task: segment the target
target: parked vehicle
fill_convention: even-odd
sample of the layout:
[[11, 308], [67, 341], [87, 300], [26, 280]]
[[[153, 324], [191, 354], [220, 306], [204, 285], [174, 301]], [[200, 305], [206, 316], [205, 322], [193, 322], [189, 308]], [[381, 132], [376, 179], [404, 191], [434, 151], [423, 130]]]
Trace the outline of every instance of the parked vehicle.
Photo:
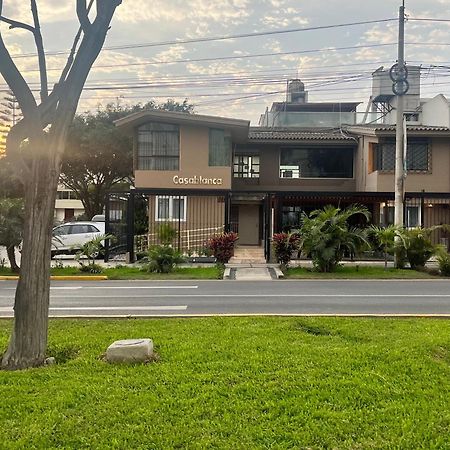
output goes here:
[[52, 257], [58, 254], [65, 254], [74, 253], [82, 247], [87, 242], [98, 236], [105, 234], [105, 222], [90, 222], [73, 222], [67, 223], [57, 226], [53, 229], [52, 248], [51, 253]]

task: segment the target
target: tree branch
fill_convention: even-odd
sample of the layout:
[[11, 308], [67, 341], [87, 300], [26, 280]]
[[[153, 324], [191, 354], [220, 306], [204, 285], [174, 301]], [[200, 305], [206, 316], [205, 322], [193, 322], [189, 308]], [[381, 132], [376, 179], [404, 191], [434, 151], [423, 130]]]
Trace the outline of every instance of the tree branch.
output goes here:
[[[77, 0], [76, 10], [77, 14], [80, 24], [80, 26], [84, 34], [87, 34], [90, 30], [92, 24], [91, 23], [88, 17], [90, 7], [89, 5], [89, 10], [86, 6], [86, 0]], [[92, 6], [92, 1], [91, 4]]]
[[[70, 69], [72, 65], [74, 60], [74, 57], [83, 29], [80, 25], [80, 27], [76, 35], [65, 66], [62, 72], [58, 82], [57, 85], [59, 85], [63, 84], [66, 78], [67, 74]], [[90, 2], [87, 9], [87, 13], [88, 15], [91, 9], [94, 1], [95, 0], [90, 0]]]
[[0, 22], [4, 22], [10, 25], [9, 29], [20, 28], [21, 28], [31, 32], [34, 33], [34, 28], [30, 25], [26, 24], [22, 22], [10, 19], [1, 15], [0, 16]]
[[36, 0], [31, 0], [31, 8], [34, 24], [34, 29], [33, 33], [35, 41], [38, 57], [41, 89], [40, 91], [41, 103], [48, 97], [48, 84], [46, 62], [45, 53], [44, 49], [42, 36], [40, 28], [39, 17], [36, 4]]
[[[57, 108], [56, 120], [54, 124], [58, 129], [65, 129], [65, 125], [70, 124], [77, 108], [78, 101], [90, 70], [93, 64], [97, 58], [103, 46], [109, 26], [116, 8], [121, 4], [122, 0], [113, 0], [101, 1], [97, 0], [97, 15], [91, 26], [89, 33], [84, 35], [66, 79], [67, 88], [64, 98], [60, 99]], [[64, 114], [58, 114], [59, 110], [64, 111]]]

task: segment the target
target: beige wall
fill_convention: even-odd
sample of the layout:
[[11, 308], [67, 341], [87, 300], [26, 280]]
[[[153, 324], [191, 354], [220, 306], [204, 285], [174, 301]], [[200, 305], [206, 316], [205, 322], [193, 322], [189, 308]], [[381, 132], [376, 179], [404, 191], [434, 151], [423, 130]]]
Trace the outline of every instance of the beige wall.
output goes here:
[[[135, 182], [137, 188], [158, 188], [181, 189], [211, 189], [222, 190], [231, 188], [231, 167], [211, 167], [208, 165], [209, 145], [209, 128], [205, 127], [191, 126], [182, 125], [180, 128], [180, 163], [178, 171], [135, 170]], [[222, 184], [175, 184], [173, 180], [174, 176], [191, 178], [195, 176], [199, 177], [215, 179], [222, 179]]]
[[[433, 138], [431, 142], [431, 169], [429, 173], [410, 173], [407, 175], [405, 188], [407, 192], [419, 192], [423, 190], [427, 192], [450, 192], [450, 139], [444, 138]], [[369, 143], [378, 141], [376, 137], [362, 137], [360, 140], [360, 147], [359, 151], [364, 150], [360, 156], [357, 178], [357, 191], [394, 192], [394, 173], [391, 172], [387, 173], [376, 171], [369, 173], [368, 169], [369, 165]], [[365, 171], [360, 171], [364, 165]]]
[[187, 196], [186, 221], [174, 221], [168, 222], [156, 220], [156, 196], [149, 196], [149, 225], [150, 245], [157, 244], [157, 227], [163, 223], [170, 223], [175, 229], [180, 231], [181, 243], [182, 250], [192, 250], [203, 247], [204, 242], [212, 235], [224, 232], [225, 199], [221, 196]]

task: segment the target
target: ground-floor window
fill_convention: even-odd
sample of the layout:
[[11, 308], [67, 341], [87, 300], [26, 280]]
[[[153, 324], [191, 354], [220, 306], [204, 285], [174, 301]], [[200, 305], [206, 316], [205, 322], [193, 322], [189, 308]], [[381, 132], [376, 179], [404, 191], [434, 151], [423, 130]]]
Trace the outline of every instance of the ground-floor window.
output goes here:
[[[406, 205], [405, 210], [404, 224], [408, 228], [421, 227], [421, 211], [419, 205]], [[394, 207], [393, 202], [382, 203], [380, 209], [380, 223], [385, 225], [389, 225], [394, 224]]]
[[187, 197], [183, 196], [156, 196], [155, 220], [158, 221], [186, 221]]

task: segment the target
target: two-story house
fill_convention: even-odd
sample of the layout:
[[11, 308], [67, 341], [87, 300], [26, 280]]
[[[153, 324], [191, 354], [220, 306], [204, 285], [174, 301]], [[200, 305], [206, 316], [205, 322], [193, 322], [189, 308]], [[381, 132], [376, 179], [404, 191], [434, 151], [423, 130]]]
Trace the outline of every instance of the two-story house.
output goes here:
[[[149, 244], [155, 242], [163, 224], [168, 224], [177, 231], [177, 246], [186, 252], [198, 254], [209, 236], [225, 230], [233, 230], [239, 233], [239, 244], [263, 247], [269, 258], [271, 236], [275, 232], [300, 226], [300, 215], [329, 204], [344, 206], [354, 203], [364, 204], [370, 209], [374, 223], [386, 224], [392, 222], [394, 181], [395, 126], [388, 121], [395, 106], [395, 96], [378, 91], [388, 88], [378, 81], [386, 74], [376, 70], [374, 77], [375, 90], [365, 114], [357, 113], [358, 102], [310, 103], [301, 80], [293, 80], [289, 85], [286, 101], [274, 103], [261, 117], [259, 127], [250, 127], [248, 121], [227, 118], [159, 111], [146, 111], [133, 114], [117, 121], [116, 125], [134, 136], [135, 190], [128, 194], [133, 198], [137, 195], [148, 199], [149, 232], [147, 238]], [[409, 107], [407, 133], [406, 226], [416, 226], [450, 222], [450, 125], [448, 102], [443, 96], [422, 100], [413, 82], [413, 89], [406, 103]], [[127, 247], [133, 253], [133, 241], [129, 236]], [[132, 220], [128, 219], [128, 235], [132, 234]], [[129, 218], [133, 210], [127, 205]]]

